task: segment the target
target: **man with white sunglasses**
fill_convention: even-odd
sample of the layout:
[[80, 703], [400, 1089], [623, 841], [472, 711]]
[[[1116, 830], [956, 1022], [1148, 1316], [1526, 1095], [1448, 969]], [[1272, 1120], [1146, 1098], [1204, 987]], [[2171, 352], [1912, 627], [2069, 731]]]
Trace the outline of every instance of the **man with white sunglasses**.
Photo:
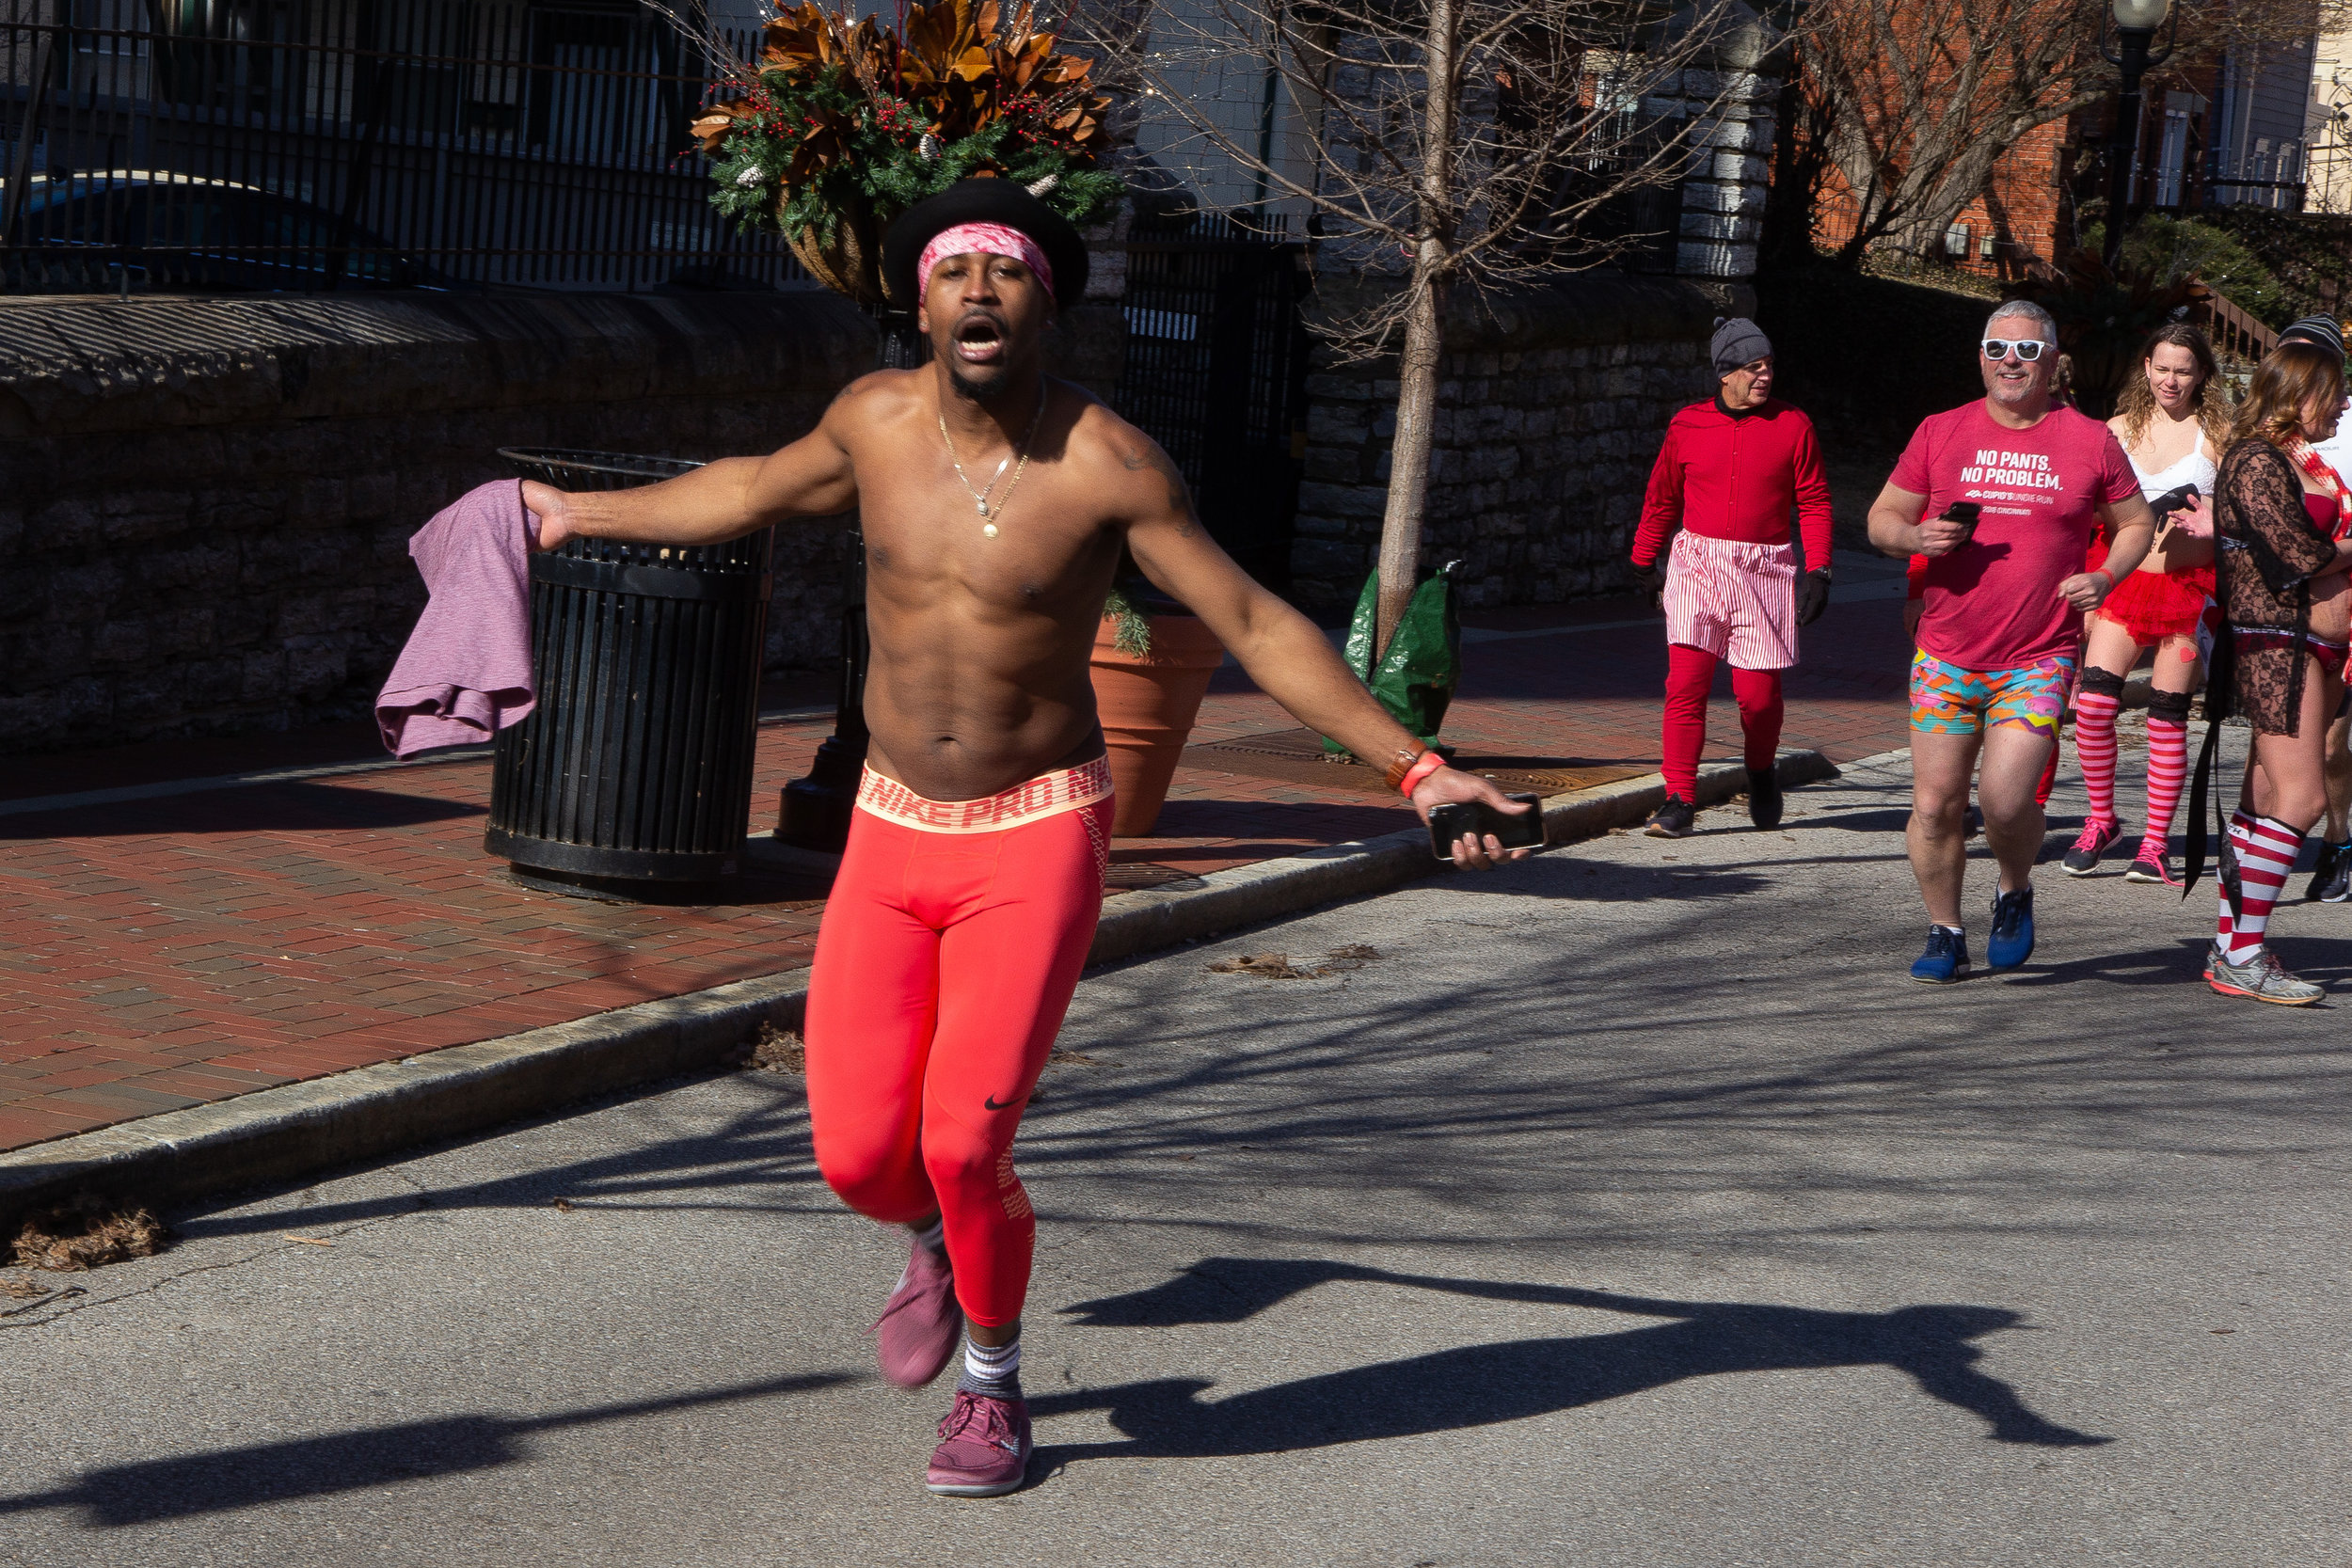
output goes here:
[[[1970, 966], [1962, 915], [1966, 810], [1974, 773], [1986, 837], [2000, 868], [1985, 957], [1996, 973], [2025, 964], [2035, 945], [2030, 874], [2046, 829], [2034, 787], [2053, 750], [2077, 656], [2083, 618], [2144, 557], [2153, 539], [2153, 519], [2122, 446], [2104, 423], [2051, 400], [2058, 357], [2056, 324], [2039, 306], [2012, 300], [1992, 313], [1979, 353], [1986, 397], [1922, 421], [1868, 515], [1871, 543], [1888, 555], [1929, 558], [1911, 684], [1915, 808], [1907, 832], [1908, 853], [1931, 921], [1925, 951], [1910, 971], [1912, 979], [1939, 984], [1966, 976]], [[2110, 549], [2101, 569], [2082, 570], [2090, 538], [2104, 525]]]

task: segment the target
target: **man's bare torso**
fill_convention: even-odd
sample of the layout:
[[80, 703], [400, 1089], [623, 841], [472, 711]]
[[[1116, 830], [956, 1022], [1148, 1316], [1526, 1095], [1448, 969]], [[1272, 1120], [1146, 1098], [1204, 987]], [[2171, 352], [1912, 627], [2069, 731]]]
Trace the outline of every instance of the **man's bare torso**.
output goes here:
[[[920, 390], [929, 371], [879, 374], [858, 383], [839, 413], [855, 477], [867, 559], [867, 611], [872, 651], [864, 696], [872, 768], [928, 799], [953, 800], [981, 797], [1102, 754], [1088, 660], [1122, 544], [1120, 497], [1134, 492], [1137, 451], [1166, 462], [1115, 415], [1074, 388], [1055, 382], [1025, 472], [1008, 497], [1009, 467], [983, 518], [951, 464], [930, 403]], [[961, 453], [973, 487], [985, 490], [1002, 448], [982, 461], [973, 449]]]

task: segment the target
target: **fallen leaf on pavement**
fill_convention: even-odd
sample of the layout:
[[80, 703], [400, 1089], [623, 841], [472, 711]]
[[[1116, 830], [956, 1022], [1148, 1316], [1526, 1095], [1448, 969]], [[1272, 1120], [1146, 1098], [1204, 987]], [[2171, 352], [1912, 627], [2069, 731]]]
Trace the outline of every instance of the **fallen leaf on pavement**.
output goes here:
[[799, 1074], [805, 1071], [803, 1041], [797, 1033], [781, 1029], [771, 1023], [763, 1022], [743, 1061], [749, 1068]]
[[290, 1233], [285, 1233], [286, 1240], [303, 1244], [317, 1246], [333, 1246], [335, 1243], [329, 1240], [310, 1237]]
[[1224, 960], [1206, 966], [1211, 973], [1250, 974], [1272, 979], [1292, 979], [1318, 977], [1351, 971], [1381, 957], [1376, 948], [1356, 943], [1326, 954], [1324, 962], [1313, 968], [1302, 968], [1293, 964], [1285, 954], [1278, 952], [1243, 956], [1237, 959]]
[[1244, 955], [1236, 959], [1223, 960], [1207, 966], [1210, 973], [1232, 974], [1250, 974], [1272, 979], [1292, 979], [1312, 977], [1316, 972], [1299, 969], [1289, 962], [1286, 955], [1279, 952], [1254, 955]]
[[10, 1245], [8, 1261], [22, 1266], [62, 1272], [80, 1272], [133, 1258], [149, 1257], [158, 1252], [170, 1232], [145, 1208], [117, 1206], [87, 1193], [26, 1217]]
[[560, 1212], [568, 1213], [575, 1212], [577, 1206], [567, 1199], [560, 1196], [552, 1200], [551, 1207]]

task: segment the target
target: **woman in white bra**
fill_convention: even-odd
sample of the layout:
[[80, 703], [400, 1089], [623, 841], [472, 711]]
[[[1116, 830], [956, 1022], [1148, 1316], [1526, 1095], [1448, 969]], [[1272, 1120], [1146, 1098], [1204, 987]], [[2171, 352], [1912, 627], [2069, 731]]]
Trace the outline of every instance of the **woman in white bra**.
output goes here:
[[2126, 675], [2147, 647], [2156, 648], [2148, 725], [2149, 767], [2145, 832], [2125, 880], [2177, 885], [2169, 852], [2169, 831], [2186, 772], [2187, 714], [2204, 665], [2200, 638], [2215, 583], [2213, 525], [2209, 497], [2219, 453], [2229, 444], [2232, 414], [2210, 344], [2200, 329], [2179, 323], [2157, 329], [2143, 347], [2140, 372], [2126, 387], [2110, 424], [2151, 500], [2185, 483], [2196, 484], [2200, 499], [2177, 513], [2137, 570], [2126, 576], [2088, 621], [2081, 680], [2075, 702], [2076, 747], [2091, 807], [2082, 833], [2062, 862], [2069, 875], [2089, 876], [2122, 832], [2115, 811], [2116, 721]]

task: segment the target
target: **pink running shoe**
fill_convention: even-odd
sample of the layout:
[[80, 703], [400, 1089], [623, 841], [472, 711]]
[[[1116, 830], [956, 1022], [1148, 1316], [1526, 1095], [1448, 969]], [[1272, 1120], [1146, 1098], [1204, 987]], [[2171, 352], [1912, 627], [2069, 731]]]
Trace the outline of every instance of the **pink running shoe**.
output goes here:
[[1033, 1448], [1030, 1420], [1025, 1400], [1006, 1401], [958, 1389], [951, 1411], [938, 1428], [942, 1439], [930, 1463], [925, 1485], [931, 1494], [948, 1497], [993, 1497], [1009, 1493], [1023, 1486]]
[[898, 1386], [912, 1388], [927, 1385], [938, 1376], [957, 1351], [963, 1319], [953, 1291], [950, 1265], [945, 1253], [917, 1243], [913, 1246], [910, 1261], [872, 1329], [878, 1337], [878, 1358], [883, 1378]]

